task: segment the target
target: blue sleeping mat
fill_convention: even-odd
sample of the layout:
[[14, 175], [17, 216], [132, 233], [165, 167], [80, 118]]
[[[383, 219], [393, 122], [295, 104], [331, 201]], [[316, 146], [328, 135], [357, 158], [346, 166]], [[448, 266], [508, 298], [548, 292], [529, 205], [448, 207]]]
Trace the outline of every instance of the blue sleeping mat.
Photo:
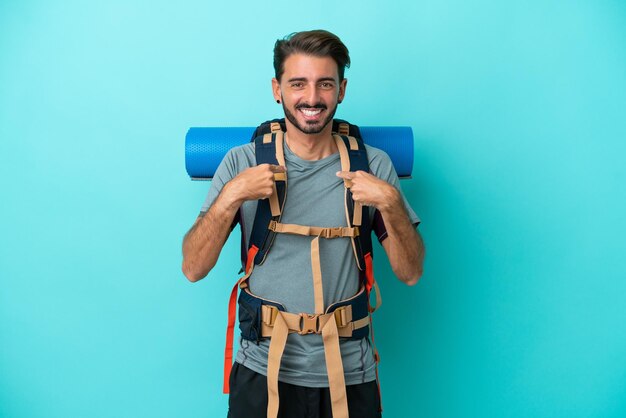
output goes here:
[[[255, 127], [192, 127], [187, 131], [185, 145], [185, 160], [187, 173], [193, 180], [208, 180], [212, 178], [218, 166], [227, 152], [231, 148], [248, 143], [255, 130]], [[366, 144], [383, 150], [389, 155], [400, 178], [411, 178], [413, 163], [413, 135], [411, 127], [387, 127], [363, 126], [359, 127], [363, 140]]]

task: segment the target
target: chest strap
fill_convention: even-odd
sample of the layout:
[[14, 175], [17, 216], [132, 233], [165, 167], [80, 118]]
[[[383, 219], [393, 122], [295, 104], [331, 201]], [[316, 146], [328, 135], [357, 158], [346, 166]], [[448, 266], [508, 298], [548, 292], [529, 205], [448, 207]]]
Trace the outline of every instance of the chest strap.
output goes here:
[[359, 236], [359, 228], [355, 227], [326, 227], [306, 226], [294, 224], [286, 224], [275, 221], [271, 221], [268, 227], [271, 230], [277, 233], [286, 233], [307, 236], [317, 236], [329, 239], [331, 238], [344, 237], [348, 237], [353, 238]]

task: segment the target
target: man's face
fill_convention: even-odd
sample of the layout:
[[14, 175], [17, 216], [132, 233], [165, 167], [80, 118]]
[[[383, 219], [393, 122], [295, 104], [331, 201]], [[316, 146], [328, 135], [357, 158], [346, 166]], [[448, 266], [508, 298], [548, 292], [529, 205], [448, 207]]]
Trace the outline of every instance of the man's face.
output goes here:
[[319, 57], [301, 54], [292, 54], [284, 61], [284, 72], [279, 83], [276, 79], [272, 80], [274, 96], [276, 100], [281, 100], [287, 121], [297, 129], [306, 134], [317, 134], [323, 131], [331, 122], [336, 111], [337, 105], [344, 98], [347, 79], [339, 81], [337, 63], [330, 57]]

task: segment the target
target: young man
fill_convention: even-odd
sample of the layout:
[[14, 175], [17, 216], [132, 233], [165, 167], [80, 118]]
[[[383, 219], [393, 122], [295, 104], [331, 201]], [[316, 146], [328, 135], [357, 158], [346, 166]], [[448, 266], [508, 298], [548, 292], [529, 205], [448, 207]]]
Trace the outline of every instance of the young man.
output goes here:
[[[280, 224], [316, 226], [318, 231], [347, 227], [344, 187], [350, 187], [354, 202], [369, 211], [373, 226], [397, 277], [408, 285], [415, 285], [422, 273], [424, 247], [416, 227], [420, 221], [402, 195], [397, 176], [389, 158], [383, 151], [366, 146], [370, 171], [343, 171], [338, 142], [332, 133], [333, 116], [346, 93], [345, 67], [350, 65], [348, 50], [338, 37], [326, 31], [317, 30], [296, 33], [276, 42], [274, 53], [275, 78], [271, 80], [275, 102], [282, 104], [285, 116], [284, 155], [285, 165], [256, 164], [254, 143], [235, 148], [226, 155], [215, 175], [200, 215], [183, 241], [183, 272], [192, 283], [205, 277], [215, 264], [236, 217], [241, 224], [245, 242], [249, 241], [259, 199], [270, 199], [275, 190], [275, 179], [288, 176], [288, 196], [282, 209]], [[322, 314], [328, 306], [360, 294], [359, 271], [353, 252], [353, 243], [343, 235], [336, 239], [318, 240], [324, 233], [318, 232], [317, 237], [294, 234], [277, 234], [264, 262], [255, 266], [247, 282], [246, 294], [280, 303], [287, 313], [301, 313], [300, 331], [305, 321], [315, 321], [308, 333], [284, 328], [284, 335], [278, 335], [278, 323], [286, 324], [288, 314], [279, 313], [268, 337], [253, 341], [242, 338], [230, 379], [229, 417], [348, 417], [380, 417], [380, 401], [377, 388], [374, 351], [368, 338], [338, 338], [334, 317], [326, 323]], [[333, 346], [339, 358], [339, 365], [332, 356]], [[284, 347], [274, 348], [282, 338]], [[315, 257], [312, 249], [315, 245], [319, 254]]]

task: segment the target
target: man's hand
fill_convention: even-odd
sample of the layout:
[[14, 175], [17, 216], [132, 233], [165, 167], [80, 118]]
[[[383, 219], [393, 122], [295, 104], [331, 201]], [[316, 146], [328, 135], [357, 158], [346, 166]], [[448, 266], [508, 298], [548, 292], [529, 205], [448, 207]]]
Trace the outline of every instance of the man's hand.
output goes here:
[[354, 201], [366, 206], [372, 206], [382, 212], [389, 208], [402, 203], [399, 193], [393, 186], [386, 182], [369, 173], [360, 170], [355, 172], [341, 171], [337, 172], [337, 176], [348, 181], [352, 195]]
[[244, 170], [227, 183], [224, 189], [235, 201], [239, 205], [245, 201], [269, 198], [273, 192], [274, 188], [275, 175], [285, 173], [285, 167], [281, 166], [266, 164], [261, 164]]
[[404, 282], [410, 285], [416, 284], [423, 272], [424, 246], [421, 237], [410, 222], [405, 209], [401, 193], [391, 184], [363, 171], [350, 172], [340, 171], [337, 176], [347, 181], [352, 193], [353, 200], [367, 206], [373, 206], [380, 212], [387, 232], [387, 237], [382, 241], [382, 245], [386, 252], [395, 275]]
[[286, 169], [281, 166], [262, 164], [243, 171], [226, 183], [204, 217], [199, 217], [183, 240], [183, 272], [190, 281], [194, 282], [204, 278], [214, 266], [228, 236], [234, 218], [243, 201], [269, 198], [273, 192], [274, 188], [275, 175], [284, 175]]

